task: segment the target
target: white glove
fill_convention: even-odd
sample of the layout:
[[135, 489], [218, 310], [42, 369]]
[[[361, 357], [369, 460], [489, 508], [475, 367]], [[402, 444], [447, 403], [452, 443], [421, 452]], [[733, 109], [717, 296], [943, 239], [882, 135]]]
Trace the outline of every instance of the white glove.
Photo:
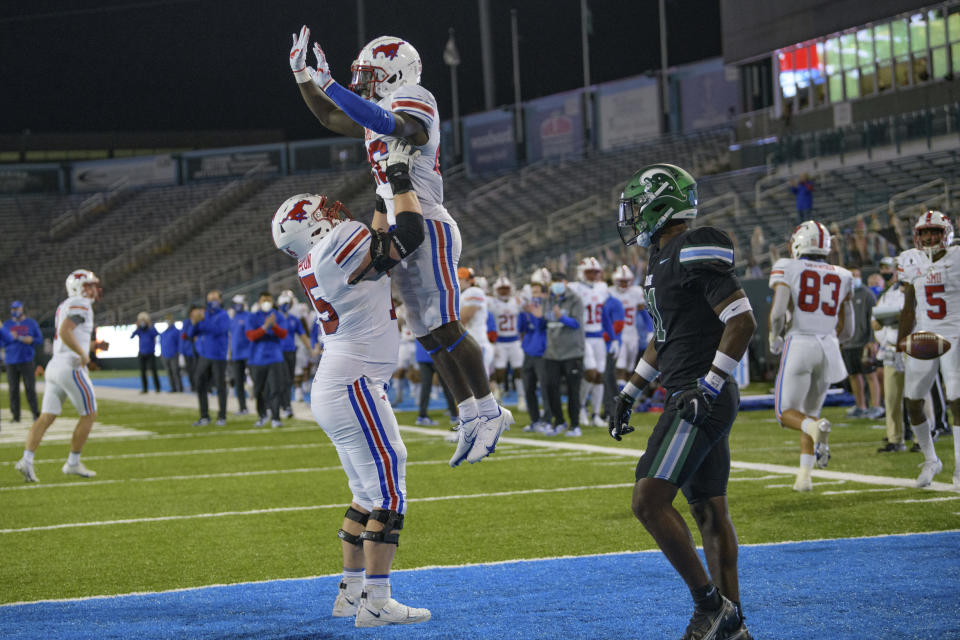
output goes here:
[[778, 355], [782, 353], [784, 345], [784, 338], [781, 336], [775, 336], [771, 335], [769, 338], [769, 347], [771, 354]]
[[615, 358], [616, 358], [619, 352], [620, 348], [620, 343], [616, 340], [611, 340], [609, 344], [607, 349], [609, 354]]
[[896, 350], [894, 346], [890, 345], [885, 345], [887, 346], [882, 347], [879, 355], [881, 359], [885, 362], [893, 362], [896, 358]]
[[421, 154], [420, 150], [415, 148], [410, 142], [402, 138], [396, 138], [390, 140], [388, 144], [388, 152], [387, 167], [394, 165], [402, 164], [407, 166], [408, 170], [412, 170], [414, 162]]
[[312, 74], [307, 71], [306, 65], [307, 47], [309, 42], [310, 30], [305, 24], [300, 31], [299, 38], [296, 34], [292, 34], [292, 47], [290, 53], [290, 66], [298, 83], [304, 83], [312, 80]]
[[317, 65], [316, 69], [313, 73], [313, 81], [320, 89], [325, 91], [333, 82], [329, 66], [324, 53], [319, 44], [315, 42], [313, 47], [313, 51], [317, 61]]

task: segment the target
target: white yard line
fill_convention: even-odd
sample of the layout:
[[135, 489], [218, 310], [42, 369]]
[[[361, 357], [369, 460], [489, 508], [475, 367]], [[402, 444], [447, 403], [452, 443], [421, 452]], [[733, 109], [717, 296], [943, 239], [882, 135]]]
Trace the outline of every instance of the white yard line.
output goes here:
[[945, 496], [941, 497], [937, 497], [918, 499], [909, 499], [895, 500], [890, 502], [903, 503], [919, 503], [942, 502], [947, 501], [960, 500], [960, 496]]
[[[837, 481], [826, 481], [822, 482], [818, 481], [815, 486], [819, 487], [827, 485], [846, 484], [847, 481], [843, 480]], [[765, 485], [765, 488], [770, 489], [775, 489], [792, 488], [794, 484], [771, 484], [769, 485]]]
[[856, 494], [880, 492], [902, 491], [905, 487], [892, 487], [890, 488], [858, 489], [843, 490], [837, 491], [827, 491], [821, 492], [821, 495], [833, 495]]
[[[180, 451], [165, 451], [95, 456], [83, 456], [83, 462], [107, 460], [136, 459], [146, 458], [220, 454], [225, 453], [258, 452], [272, 450], [283, 450], [309, 448], [331, 447], [333, 443], [327, 442], [308, 443], [285, 445], [270, 445], [255, 447], [242, 447], [186, 450]], [[35, 460], [34, 465], [50, 463], [60, 465], [64, 464], [61, 459], [46, 459], [44, 460]], [[0, 466], [13, 466], [17, 461], [2, 461]]]
[[[94, 527], [125, 524], [135, 524], [151, 522], [215, 518], [233, 516], [241, 516], [341, 508], [349, 505], [345, 503], [270, 508], [239, 511], [230, 511], [195, 514], [98, 521], [66, 523], [51, 525], [10, 529], [0, 529], [0, 534], [19, 533], [74, 528]], [[408, 502], [432, 502], [452, 500], [482, 499], [511, 496], [628, 488], [633, 487], [634, 483], [626, 483], [549, 488], [545, 489], [527, 489], [521, 490], [413, 498], [408, 499]]]

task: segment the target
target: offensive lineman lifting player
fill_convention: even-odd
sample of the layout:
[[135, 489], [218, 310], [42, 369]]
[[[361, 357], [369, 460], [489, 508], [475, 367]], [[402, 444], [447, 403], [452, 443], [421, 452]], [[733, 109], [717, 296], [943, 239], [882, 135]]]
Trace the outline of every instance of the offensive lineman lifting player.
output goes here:
[[418, 155], [404, 140], [391, 140], [385, 172], [393, 188], [398, 209], [396, 230], [390, 232], [378, 231], [352, 219], [340, 202], [329, 203], [324, 195], [301, 194], [288, 199], [276, 212], [271, 226], [276, 247], [298, 260], [298, 275], [308, 298], [318, 313], [324, 336], [324, 351], [311, 388], [311, 411], [336, 448], [353, 495], [340, 530], [344, 575], [333, 608], [334, 617], [354, 617], [357, 628], [429, 621], [430, 610], [409, 607], [391, 599], [389, 575], [406, 509], [405, 473], [407, 453], [385, 390], [398, 358], [399, 335], [391, 294], [390, 280], [384, 273], [423, 242], [423, 228], [419, 204], [410, 184], [409, 167]]
[[[628, 424], [635, 398], [648, 383], [661, 375], [669, 399], [638, 463], [632, 503], [633, 511], [689, 587], [696, 606], [683, 640], [749, 640], [739, 603], [736, 533], [728, 511], [726, 488], [730, 470], [729, 433], [738, 410], [739, 394], [731, 375], [745, 352], [757, 324], [734, 270], [734, 250], [728, 235], [712, 227], [689, 228], [688, 222], [697, 216], [697, 185], [691, 174], [670, 164], [654, 164], [640, 170], [628, 181], [621, 197], [618, 230], [625, 245], [652, 246], [644, 286], [648, 310], [655, 323], [654, 335], [625, 388], [619, 393], [609, 425], [610, 435], [617, 440], [634, 429]], [[703, 568], [682, 515], [671, 505], [679, 488], [684, 493], [703, 539], [709, 574]]]
[[381, 165], [391, 139], [404, 138], [422, 152], [409, 171], [423, 215], [424, 248], [408, 254], [392, 273], [407, 309], [407, 321], [421, 344], [430, 353], [437, 370], [453, 394], [459, 406], [459, 440], [450, 464], [453, 468], [465, 460], [474, 463], [493, 452], [501, 433], [513, 423], [512, 413], [498, 404], [491, 391], [481, 348], [459, 321], [459, 298], [457, 270], [461, 247], [459, 228], [443, 205], [443, 184], [439, 169], [439, 117], [434, 95], [419, 85], [422, 65], [415, 47], [398, 37], [380, 36], [364, 46], [351, 66], [353, 76], [349, 91], [334, 81], [323, 51], [315, 42], [316, 70], [305, 65], [310, 32], [305, 25], [293, 39], [289, 63], [306, 104], [325, 128], [342, 135], [364, 139], [377, 187], [377, 198], [372, 227], [383, 232], [395, 222], [393, 192]]

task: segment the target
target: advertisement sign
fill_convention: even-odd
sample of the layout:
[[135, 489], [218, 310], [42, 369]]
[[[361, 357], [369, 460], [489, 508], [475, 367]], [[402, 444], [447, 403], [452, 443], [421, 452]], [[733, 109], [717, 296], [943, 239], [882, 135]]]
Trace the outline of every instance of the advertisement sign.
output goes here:
[[725, 124], [735, 114], [738, 101], [738, 92], [736, 78], [731, 82], [723, 67], [721, 58], [683, 67], [671, 75], [679, 89], [680, 119], [681, 130], [690, 131]]
[[660, 134], [660, 111], [659, 92], [656, 80], [651, 78], [635, 78], [630, 80], [602, 85], [597, 88], [596, 96], [599, 145], [602, 150], [608, 150], [616, 147], [632, 145]]
[[192, 181], [215, 178], [240, 177], [256, 167], [263, 174], [273, 174], [284, 173], [285, 163], [285, 146], [280, 144], [206, 151], [183, 153], [183, 175], [186, 181]]
[[493, 173], [514, 168], [517, 164], [516, 150], [514, 136], [514, 120], [511, 112], [498, 110], [464, 117], [462, 121], [464, 144], [464, 160], [470, 175]]
[[524, 108], [526, 124], [527, 156], [528, 161], [533, 162], [543, 159], [574, 155], [582, 155], [584, 145], [583, 92], [578, 90], [531, 101]]
[[61, 180], [60, 167], [56, 164], [19, 164], [15, 165], [0, 165], [0, 194], [14, 194], [56, 192], [60, 190]]
[[291, 170], [295, 172], [333, 170], [349, 170], [367, 166], [367, 160], [363, 142], [358, 139], [350, 139], [336, 138], [327, 140], [316, 140], [292, 143], [289, 145]]
[[177, 164], [170, 154], [129, 158], [79, 162], [73, 163], [71, 171], [71, 187], [73, 192], [107, 191], [118, 185], [133, 186], [173, 185], [177, 183]]

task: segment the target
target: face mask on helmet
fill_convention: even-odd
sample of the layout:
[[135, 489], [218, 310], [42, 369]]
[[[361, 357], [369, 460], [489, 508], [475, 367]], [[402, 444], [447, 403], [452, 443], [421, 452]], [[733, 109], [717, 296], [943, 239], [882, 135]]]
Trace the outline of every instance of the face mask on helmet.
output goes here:
[[419, 84], [422, 70], [422, 65], [419, 54], [414, 47], [402, 39], [390, 36], [381, 36], [366, 44], [351, 66], [352, 79], [348, 88], [368, 100], [380, 100], [402, 86], [409, 84]]
[[628, 182], [621, 196], [618, 217], [618, 232], [625, 245], [637, 244], [646, 247], [652, 243], [654, 235], [671, 220], [693, 219], [697, 216], [698, 195], [696, 182], [690, 174], [681, 168], [667, 164], [650, 165], [636, 173]]
[[331, 202], [324, 195], [306, 194], [299, 194], [288, 199], [279, 207], [273, 218], [272, 231], [275, 246], [297, 260], [303, 259], [314, 245], [329, 233], [341, 222], [352, 219], [350, 212], [343, 204], [337, 201]]
[[953, 226], [949, 218], [941, 212], [932, 210], [923, 213], [914, 227], [914, 242], [916, 247], [926, 252], [931, 258], [938, 251], [947, 247], [952, 243], [954, 234]]

